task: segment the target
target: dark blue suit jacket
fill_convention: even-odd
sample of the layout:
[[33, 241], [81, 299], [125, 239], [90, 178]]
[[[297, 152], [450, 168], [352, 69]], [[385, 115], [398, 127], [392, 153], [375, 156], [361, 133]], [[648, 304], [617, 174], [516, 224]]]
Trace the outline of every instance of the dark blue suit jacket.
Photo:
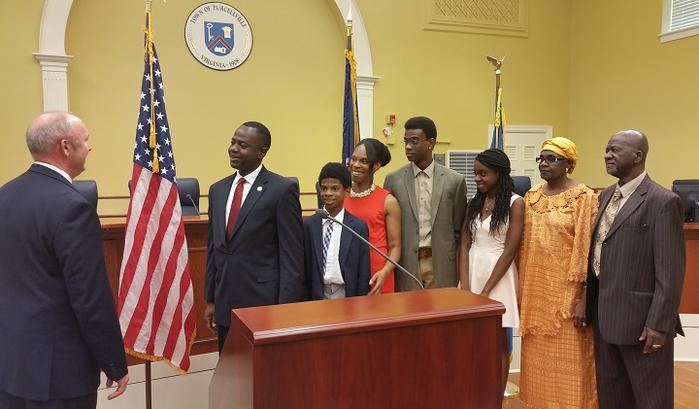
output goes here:
[[0, 390], [24, 398], [39, 400], [72, 398], [94, 393], [98, 387], [100, 369], [112, 380], [120, 380], [127, 372], [125, 354], [115, 306], [105, 265], [100, 225], [95, 209], [68, 181], [56, 172], [35, 163], [28, 171], [0, 188], [0, 308]]
[[215, 303], [215, 321], [218, 325], [230, 326], [230, 309], [301, 301], [307, 299], [307, 291], [303, 274], [303, 232], [298, 185], [289, 179], [269, 171], [263, 166], [242, 205], [230, 242], [226, 237], [226, 203], [235, 175], [231, 175], [213, 184], [209, 191], [209, 225], [207, 266], [205, 284], [206, 301]]
[[[334, 228], [342, 228], [340, 244], [339, 259], [341, 271], [345, 285], [346, 297], [366, 295], [370, 289], [369, 283], [370, 275], [369, 246], [339, 224], [335, 224]], [[324, 272], [322, 256], [322, 219], [320, 215], [314, 214], [304, 220], [304, 232], [305, 248], [304, 246], [306, 276], [311, 288], [311, 300], [323, 300], [324, 291], [323, 276]], [[368, 228], [366, 223], [345, 210], [343, 223], [350, 227], [363, 237], [368, 240]]]

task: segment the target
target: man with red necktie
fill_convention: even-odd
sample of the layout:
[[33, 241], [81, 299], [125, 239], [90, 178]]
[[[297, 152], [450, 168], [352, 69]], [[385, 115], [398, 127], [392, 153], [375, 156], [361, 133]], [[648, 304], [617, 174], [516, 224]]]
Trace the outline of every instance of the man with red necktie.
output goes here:
[[271, 135], [269, 129], [259, 122], [249, 121], [241, 125], [234, 133], [228, 151], [231, 165], [237, 172], [213, 184], [209, 191], [209, 217], [208, 250], [205, 290], [207, 304], [205, 318], [210, 329], [218, 334], [219, 350], [223, 347], [230, 325], [230, 309], [300, 301], [307, 299], [308, 293], [303, 271], [303, 230], [298, 183], [270, 171], [261, 164], [271, 145]]

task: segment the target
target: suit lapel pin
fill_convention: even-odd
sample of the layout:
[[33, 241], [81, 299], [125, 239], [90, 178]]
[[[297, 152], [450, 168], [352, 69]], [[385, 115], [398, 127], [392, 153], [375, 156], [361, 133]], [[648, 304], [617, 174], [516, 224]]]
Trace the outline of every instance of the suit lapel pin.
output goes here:
[[263, 190], [262, 186], [258, 186], [256, 190], [259, 192], [261, 192]]

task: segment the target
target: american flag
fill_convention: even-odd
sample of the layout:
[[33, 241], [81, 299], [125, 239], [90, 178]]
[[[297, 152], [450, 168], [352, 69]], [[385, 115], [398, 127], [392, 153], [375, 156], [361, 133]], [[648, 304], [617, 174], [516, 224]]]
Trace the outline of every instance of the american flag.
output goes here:
[[193, 306], [193, 292], [189, 267], [187, 246], [175, 174], [175, 164], [165, 105], [162, 75], [150, 28], [150, 16], [148, 16], [145, 44], [145, 65], [140, 96], [139, 114], [133, 158], [133, 171], [131, 180], [132, 194], [127, 217], [127, 224], [118, 295], [118, 312], [126, 350], [130, 354], [150, 361], [165, 360], [186, 373], [190, 365], [189, 353], [195, 331], [195, 314]]

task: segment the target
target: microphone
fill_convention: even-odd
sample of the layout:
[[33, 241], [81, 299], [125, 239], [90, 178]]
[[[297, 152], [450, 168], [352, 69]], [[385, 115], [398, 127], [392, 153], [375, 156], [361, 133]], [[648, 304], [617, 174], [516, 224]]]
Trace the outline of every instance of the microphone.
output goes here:
[[329, 220], [340, 225], [349, 231], [355, 236], [365, 243], [376, 252], [389, 262], [396, 268], [413, 279], [423, 289], [425, 288], [421, 281], [413, 274], [409, 272], [403, 267], [367, 240], [350, 227], [336, 219], [330, 216], [328, 212], [324, 209], [316, 209], [316, 215]]
[[187, 193], [186, 196], [192, 204], [196, 211], [197, 216], [200, 216], [200, 212], [193, 199], [191, 195], [192, 194]]

